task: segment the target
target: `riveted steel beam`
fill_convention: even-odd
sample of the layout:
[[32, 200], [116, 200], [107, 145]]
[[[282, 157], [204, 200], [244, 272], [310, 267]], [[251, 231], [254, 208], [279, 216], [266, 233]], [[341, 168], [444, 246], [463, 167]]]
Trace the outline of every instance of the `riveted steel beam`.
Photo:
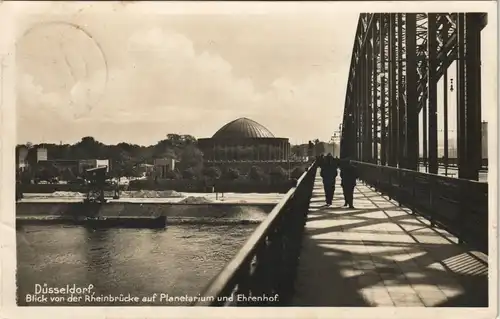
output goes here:
[[[444, 157], [445, 175], [447, 175], [448, 171], [449, 144], [448, 129], [448, 78], [448, 61], [444, 60], [443, 63], [444, 64], [443, 69], [443, 137]], [[441, 31], [443, 40], [443, 43], [446, 43], [448, 39], [448, 30], [449, 28], [448, 23], [445, 23]], [[450, 19], [447, 15], [447, 21]], [[444, 59], [448, 58], [446, 55]]]
[[[458, 126], [463, 129], [459, 134], [461, 149], [461, 160], [480, 164], [480, 152], [477, 148], [480, 144], [480, 93], [480, 51], [478, 42], [472, 47], [473, 40], [480, 39], [478, 35], [486, 22], [486, 16], [480, 13], [464, 18], [462, 40], [458, 36], [460, 27], [459, 14], [453, 13], [413, 13], [409, 14], [393, 13], [383, 13], [369, 14], [365, 13], [360, 15], [352, 53], [344, 110], [341, 143], [341, 153], [363, 161], [370, 161], [384, 165], [398, 166], [417, 170], [420, 146], [424, 149], [423, 156], [425, 162], [429, 157], [430, 171], [437, 172], [438, 153], [437, 142], [438, 125], [437, 120], [437, 84], [440, 78], [444, 77], [444, 92], [448, 91], [448, 77], [447, 70], [454, 61], [460, 62], [457, 83], [459, 114]], [[447, 113], [443, 120], [446, 140], [448, 136]], [[474, 172], [462, 170], [462, 176], [474, 177]], [[445, 92], [443, 109], [446, 114], [448, 100]], [[421, 125], [423, 140], [419, 144], [419, 133]], [[460, 42], [464, 50], [462, 58], [457, 56], [461, 53]], [[473, 149], [476, 156], [467, 155]], [[462, 67], [463, 81], [459, 81]], [[463, 134], [470, 136], [466, 139], [461, 138]], [[445, 159], [447, 156], [447, 145], [445, 145]], [[419, 124], [419, 114], [423, 115]]]
[[403, 18], [403, 14], [399, 13], [397, 15], [397, 81], [398, 85], [397, 90], [398, 94], [397, 99], [398, 103], [397, 107], [398, 111], [398, 126], [399, 130], [398, 141], [398, 161], [399, 167], [406, 168], [406, 143], [405, 139], [406, 127], [406, 106], [404, 98], [405, 94], [404, 71], [406, 66], [406, 62], [403, 63], [403, 53], [404, 49], [403, 42], [403, 25], [404, 23]]
[[419, 130], [418, 107], [417, 74], [417, 65], [416, 61], [417, 57], [416, 50], [416, 13], [405, 13], [406, 27], [406, 35], [405, 39], [406, 51], [406, 70], [407, 122], [406, 132], [407, 160], [406, 165], [408, 169], [414, 170], [418, 170], [419, 152]]
[[380, 85], [381, 89], [380, 96], [380, 112], [381, 116], [380, 141], [381, 139], [380, 151], [381, 165], [386, 165], [387, 161], [387, 138], [386, 115], [386, 75], [386, 43], [385, 39], [386, 33], [386, 22], [387, 14], [380, 13], [380, 27], [379, 31], [380, 55], [381, 60], [380, 61]]
[[482, 160], [481, 143], [481, 76], [480, 55], [481, 39], [480, 35], [481, 25], [481, 15], [477, 13], [465, 13], [465, 35], [466, 51], [465, 58], [466, 80], [465, 86], [466, 98], [465, 104], [466, 114], [466, 139], [463, 143], [466, 149], [466, 178], [473, 180], [478, 180]]
[[459, 13], [457, 17], [457, 59], [456, 63], [457, 71], [457, 143], [457, 151], [459, 174], [459, 178], [467, 178], [469, 177], [467, 158], [466, 139], [467, 135], [466, 120], [466, 115], [467, 107], [466, 109], [465, 78], [465, 13]]
[[[377, 51], [378, 39], [377, 34], [378, 36], [377, 28], [373, 27], [371, 31], [372, 33], [371, 35], [373, 43], [372, 51], [372, 78], [371, 82], [372, 96], [372, 143], [373, 147], [372, 152], [373, 156], [371, 161], [376, 164], [378, 163], [378, 146], [379, 142], [378, 137], [378, 92], [377, 88], [378, 62], [379, 64]], [[377, 18], [376, 17], [374, 22], [375, 26], [377, 22]]]
[[437, 52], [437, 14], [433, 13], [428, 13], [428, 34], [427, 38], [428, 52], [428, 69], [427, 73], [428, 79], [428, 127], [424, 126], [424, 130], [428, 129], [429, 144], [428, 145], [429, 167], [429, 172], [433, 174], [438, 174], [438, 159], [437, 154], [438, 144], [437, 129], [438, 131], [437, 112], [437, 85], [438, 79], [437, 74], [438, 64], [436, 50]]
[[398, 121], [397, 98], [397, 77], [396, 79], [397, 70], [396, 41], [396, 14], [392, 13], [389, 16], [389, 106], [389, 153], [388, 164], [395, 167], [397, 166], [398, 144]]

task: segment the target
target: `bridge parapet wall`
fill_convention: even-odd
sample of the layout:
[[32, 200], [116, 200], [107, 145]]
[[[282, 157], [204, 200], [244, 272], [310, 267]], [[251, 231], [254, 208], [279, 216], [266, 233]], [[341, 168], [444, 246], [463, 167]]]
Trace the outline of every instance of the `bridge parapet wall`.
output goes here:
[[[201, 295], [201, 301], [193, 304], [197, 306], [224, 306], [228, 305], [247, 306], [272, 306], [287, 305], [293, 295], [296, 273], [304, 229], [317, 170], [316, 164], [314, 162], [297, 182], [297, 186], [289, 190], [285, 196], [274, 208], [267, 217], [257, 228], [238, 253], [212, 281]], [[239, 299], [238, 295], [262, 297], [260, 301], [251, 300], [247, 298]]]

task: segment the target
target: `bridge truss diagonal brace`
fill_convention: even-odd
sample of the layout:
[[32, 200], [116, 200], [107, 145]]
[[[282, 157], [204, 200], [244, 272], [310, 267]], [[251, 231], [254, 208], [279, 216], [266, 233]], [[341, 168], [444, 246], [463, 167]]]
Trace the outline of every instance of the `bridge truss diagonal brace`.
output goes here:
[[[443, 118], [444, 124], [438, 124], [437, 85], [443, 75], [447, 80], [447, 70], [453, 62], [457, 61], [457, 115], [459, 162], [468, 163], [472, 168], [461, 167], [461, 175], [473, 179], [481, 166], [480, 149], [481, 128], [480, 97], [480, 32], [486, 23], [485, 13], [469, 13], [465, 14], [451, 13], [364, 13], [359, 16], [352, 55], [345, 101], [341, 140], [341, 157], [348, 157], [361, 161], [417, 170], [421, 151], [424, 163], [429, 165], [430, 173], [437, 173], [439, 160], [438, 151], [438, 125], [448, 128], [447, 117]], [[448, 90], [444, 90], [444, 100], [447, 101]]]

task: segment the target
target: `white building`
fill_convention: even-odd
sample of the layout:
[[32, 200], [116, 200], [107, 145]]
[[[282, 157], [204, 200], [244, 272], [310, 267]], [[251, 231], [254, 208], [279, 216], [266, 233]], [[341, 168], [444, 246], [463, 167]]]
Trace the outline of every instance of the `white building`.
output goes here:
[[109, 172], [110, 168], [109, 159], [102, 160], [96, 159], [87, 159], [85, 160], [81, 160], [80, 159], [78, 167], [79, 173], [83, 173], [85, 170], [93, 168], [102, 167], [107, 167], [106, 171]]
[[165, 158], [163, 159], [155, 159], [154, 162], [154, 170], [159, 178], [166, 178], [166, 173], [175, 169], [175, 160], [170, 158]]
[[155, 166], [151, 164], [141, 163], [142, 164], [138, 164], [137, 167], [140, 173], [144, 176], [150, 176], [154, 171]]
[[48, 149], [46, 148], [40, 147], [42, 148], [37, 148], [37, 162], [42, 161], [47, 161], [48, 159]]
[[482, 147], [482, 157], [483, 159], [487, 159], [488, 157], [488, 123], [484, 121], [483, 120], [481, 127], [482, 137], [481, 135]]
[[328, 154], [329, 153], [333, 155], [334, 151], [334, 144], [330, 143], [324, 143], [324, 154]]
[[29, 152], [28, 148], [24, 147], [20, 147], [19, 149], [18, 156], [18, 168], [22, 169], [20, 170], [25, 170], [28, 165], [27, 160], [28, 152]]

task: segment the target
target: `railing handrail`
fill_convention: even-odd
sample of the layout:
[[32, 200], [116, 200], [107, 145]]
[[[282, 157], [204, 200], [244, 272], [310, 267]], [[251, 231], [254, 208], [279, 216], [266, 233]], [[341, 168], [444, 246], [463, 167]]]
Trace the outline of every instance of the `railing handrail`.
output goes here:
[[465, 179], [461, 178], [450, 177], [432, 173], [416, 171], [409, 169], [396, 167], [385, 165], [380, 165], [368, 162], [366, 162], [351, 160], [351, 162], [355, 163], [359, 163], [365, 165], [372, 166], [380, 168], [381, 167], [388, 170], [397, 170], [415, 174], [416, 173], [423, 175], [428, 175], [434, 177], [440, 178], [445, 180], [449, 180], [453, 182], [459, 181], [460, 182], [467, 182], [479, 184], [481, 185], [488, 184], [487, 182], [483, 182], [472, 180]]
[[206, 297], [215, 297], [221, 295], [228, 286], [229, 283], [236, 279], [240, 266], [249, 262], [254, 256], [253, 254], [261, 242], [266, 239], [267, 233], [271, 226], [277, 221], [280, 214], [287, 203], [295, 194], [296, 190], [303, 181], [305, 177], [315, 165], [314, 161], [298, 180], [296, 185], [290, 189], [272, 210], [264, 221], [262, 221], [256, 229], [250, 236], [243, 246], [236, 255], [210, 283], [202, 294], [201, 301], [195, 303], [196, 306], [209, 306], [210, 304], [209, 298], [203, 298]]
[[489, 192], [488, 183], [480, 182], [473, 180], [454, 178], [428, 173], [358, 161], [352, 161], [358, 170], [359, 178], [382, 194], [397, 202], [400, 206], [404, 206], [409, 209], [410, 214], [418, 214], [429, 220], [431, 228], [437, 226], [447, 231], [458, 238], [459, 243], [467, 243], [472, 249], [476, 249], [488, 255], [488, 198]]

